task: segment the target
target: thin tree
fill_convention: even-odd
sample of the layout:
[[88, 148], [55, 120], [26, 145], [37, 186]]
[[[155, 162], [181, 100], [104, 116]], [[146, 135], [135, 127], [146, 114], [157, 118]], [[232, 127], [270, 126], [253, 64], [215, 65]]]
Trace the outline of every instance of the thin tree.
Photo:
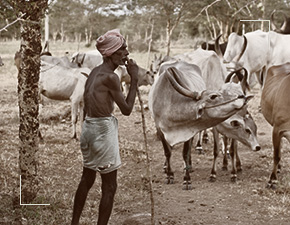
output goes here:
[[18, 75], [18, 99], [20, 123], [19, 128], [19, 166], [21, 178], [21, 193], [22, 203], [30, 203], [36, 196], [39, 189], [38, 184], [38, 171], [37, 152], [39, 148], [38, 144], [39, 140], [38, 136], [39, 122], [39, 112], [38, 85], [40, 69], [40, 54], [42, 49], [41, 42], [41, 21], [48, 6], [48, 0], [27, 1], [21, 0], [8, 0], [9, 3], [13, 8], [16, 14], [22, 15], [21, 24], [21, 43], [20, 47], [21, 61], [20, 69]]

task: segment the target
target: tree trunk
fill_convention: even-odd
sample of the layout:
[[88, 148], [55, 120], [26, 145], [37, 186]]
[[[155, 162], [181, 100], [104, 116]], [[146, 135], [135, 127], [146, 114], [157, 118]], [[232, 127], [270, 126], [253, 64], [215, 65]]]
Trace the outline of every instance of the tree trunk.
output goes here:
[[65, 40], [65, 36], [64, 25], [65, 24], [61, 23], [61, 42], [62, 44]]
[[166, 35], [166, 44], [167, 50], [166, 55], [169, 56], [170, 54], [171, 38], [171, 33], [170, 24], [170, 20], [167, 20]]
[[56, 39], [57, 37], [58, 31], [54, 31], [53, 33], [53, 37], [54, 45], [56, 43]]
[[151, 30], [149, 39], [148, 48], [148, 53], [147, 64], [146, 69], [150, 68], [149, 67], [150, 55], [151, 49], [152, 39], [154, 27], [154, 19], [151, 24]]
[[20, 48], [21, 58], [21, 64], [18, 76], [18, 93], [19, 115], [20, 119], [19, 134], [20, 145], [19, 146], [19, 164], [21, 179], [21, 193], [22, 203], [29, 203], [35, 198], [39, 188], [38, 185], [38, 178], [37, 169], [38, 165], [37, 158], [37, 152], [39, 148], [38, 144], [39, 118], [38, 119], [39, 111], [39, 101], [38, 94], [39, 90], [38, 86], [40, 69], [40, 54], [42, 49], [41, 42], [41, 33], [40, 20], [43, 15], [44, 10], [43, 9], [47, 7], [47, 0], [42, 0], [34, 3], [28, 3], [22, 6], [19, 10], [26, 14], [22, 23], [21, 34], [21, 44]]

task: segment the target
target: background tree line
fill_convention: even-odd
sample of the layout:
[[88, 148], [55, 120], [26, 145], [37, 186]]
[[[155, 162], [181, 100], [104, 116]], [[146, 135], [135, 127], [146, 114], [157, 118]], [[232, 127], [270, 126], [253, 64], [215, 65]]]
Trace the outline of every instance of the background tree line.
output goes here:
[[[278, 24], [282, 22], [283, 16], [278, 12], [283, 12], [287, 15], [290, 15], [290, 0], [206, 0], [202, 1], [180, 0], [75, 0], [52, 0], [49, 4], [48, 10], [50, 31], [49, 35], [51, 41], [72, 41], [76, 42], [85, 41], [88, 46], [101, 34], [110, 29], [117, 27], [121, 29], [122, 33], [126, 35], [131, 43], [138, 42], [148, 43], [151, 38], [154, 41], [160, 41], [168, 45], [168, 41], [186, 37], [191, 38], [200, 37], [210, 40], [222, 33], [225, 40], [232, 31], [241, 32], [241, 24], [240, 20], [256, 20], [260, 19], [269, 20], [272, 11], [276, 9], [275, 19], [277, 19]], [[5, 0], [0, 2], [0, 28], [15, 20], [19, 17], [9, 3]], [[0, 32], [0, 40], [20, 39], [20, 24], [16, 23], [4, 32]], [[253, 23], [246, 29], [266, 29], [268, 26], [264, 23]]]

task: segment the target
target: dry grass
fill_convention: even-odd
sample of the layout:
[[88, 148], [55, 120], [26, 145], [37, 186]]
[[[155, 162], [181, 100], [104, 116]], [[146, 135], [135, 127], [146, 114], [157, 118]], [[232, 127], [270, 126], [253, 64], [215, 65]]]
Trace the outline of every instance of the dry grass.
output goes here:
[[[19, 202], [14, 201], [19, 195], [18, 150], [19, 143], [18, 136], [17, 73], [13, 60], [14, 54], [19, 47], [19, 42], [0, 42], [1, 56], [5, 64], [0, 70], [0, 94], [1, 98], [0, 121], [0, 224], [55, 225], [69, 224], [72, 212], [73, 198], [82, 172], [82, 158], [79, 148], [79, 142], [70, 139], [71, 129], [69, 114], [69, 102], [59, 102], [46, 99], [45, 104], [40, 114], [40, 128], [45, 140], [39, 144], [38, 160], [39, 164], [40, 190], [34, 203], [39, 204], [47, 203], [51, 206], [20, 206]], [[280, 217], [289, 218], [290, 200], [289, 196], [290, 188], [289, 161], [290, 163], [289, 145], [283, 153], [283, 175], [279, 175], [280, 185], [276, 192], [264, 188], [264, 181], [268, 180], [268, 174], [272, 165], [271, 148], [271, 142], [263, 143], [266, 149], [254, 155], [256, 162], [249, 164], [250, 158], [243, 160], [244, 165], [249, 165], [245, 168], [249, 173], [244, 174], [243, 183], [239, 182], [233, 186], [223, 181], [219, 181], [214, 185], [208, 184], [205, 177], [199, 177], [203, 169], [205, 174], [209, 174], [209, 169], [201, 166], [206, 164], [210, 167], [212, 157], [210, 153], [204, 156], [195, 156], [194, 162], [196, 167], [195, 178], [198, 182], [195, 186], [196, 190], [185, 197], [185, 213], [176, 215], [175, 211], [179, 212], [182, 207], [178, 205], [186, 194], [180, 190], [180, 186], [167, 187], [163, 182], [161, 173], [163, 159], [153, 158], [155, 169], [153, 178], [156, 191], [156, 207], [159, 212], [159, 218], [160, 224], [184, 224], [180, 220], [191, 219], [195, 216], [196, 221], [200, 221], [198, 215], [201, 219], [206, 208], [203, 204], [196, 204], [201, 196], [192, 195], [200, 190], [199, 185], [204, 184], [201, 190], [209, 186], [216, 189], [222, 185], [227, 185], [229, 191], [235, 191], [243, 197], [250, 194], [250, 199], [244, 199], [240, 203], [246, 202], [247, 210], [253, 213], [265, 210], [264, 214], [273, 217]], [[129, 120], [121, 116], [120, 112], [116, 109], [116, 114], [119, 118], [120, 131], [120, 148], [123, 164], [122, 168], [118, 173], [118, 189], [115, 199], [114, 208], [110, 225], [116, 225], [130, 214], [150, 212], [150, 201], [148, 191], [148, 182], [146, 178], [146, 170], [144, 154], [142, 129], [140, 125], [141, 118], [140, 113], [135, 111]], [[81, 225], [92, 225], [97, 223], [98, 207], [100, 196], [100, 181], [98, 177], [88, 197], [81, 221]], [[51, 44], [50, 49], [54, 55], [61, 56], [67, 51], [71, 53], [77, 51], [79, 45], [72, 43], [56, 44]], [[150, 142], [154, 142], [156, 146], [152, 147], [151, 154], [162, 155], [161, 146], [156, 144], [154, 123], [147, 123]], [[132, 53], [131, 57], [135, 59], [140, 66], [146, 67], [148, 54]], [[165, 209], [170, 203], [169, 199], [174, 197], [176, 208], [171, 209], [172, 215]], [[173, 48], [177, 54], [190, 50], [177, 43], [178, 48]], [[173, 153], [177, 156], [179, 164], [173, 164], [176, 170], [182, 170], [183, 165], [179, 157], [179, 153]], [[149, 88], [145, 88], [140, 91], [144, 96], [145, 103]], [[212, 222], [219, 218], [213, 214], [206, 213], [206, 217], [213, 216]], [[229, 195], [226, 191], [220, 199], [229, 199]], [[90, 50], [81, 43], [80, 50], [85, 51]], [[221, 187], [217, 195], [221, 195], [226, 188]], [[263, 209], [255, 208], [254, 204], [259, 204]], [[240, 218], [246, 218], [248, 214], [241, 214]], [[190, 199], [194, 199], [193, 203], [187, 204]], [[179, 177], [181, 183], [182, 176], [180, 172]], [[215, 206], [214, 210], [219, 210], [219, 207]], [[78, 125], [78, 135], [81, 129]], [[226, 175], [223, 179], [229, 181]], [[151, 117], [147, 111], [147, 118]], [[166, 217], [164, 211], [170, 215]], [[206, 194], [213, 195], [211, 191]], [[160, 49], [163, 54], [165, 49]], [[191, 43], [190, 48], [195, 45]], [[250, 174], [256, 172], [255, 176]]]

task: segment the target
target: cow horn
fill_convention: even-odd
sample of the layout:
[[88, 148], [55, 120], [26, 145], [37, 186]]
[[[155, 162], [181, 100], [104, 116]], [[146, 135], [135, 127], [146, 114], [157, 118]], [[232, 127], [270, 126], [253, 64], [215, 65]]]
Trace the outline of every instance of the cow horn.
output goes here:
[[83, 57], [79, 65], [80, 68], [83, 64], [86, 54], [84, 53]]
[[276, 10], [273, 10], [272, 14], [271, 12], [270, 21], [272, 30], [276, 31], [277, 29], [277, 28], [274, 22], [274, 14]]
[[243, 67], [242, 69], [244, 69], [245, 73], [241, 83], [242, 87], [244, 93], [246, 93], [246, 90], [250, 91], [250, 87], [248, 81], [248, 71], [247, 69]]
[[89, 76], [90, 75], [84, 72], [81, 72], [81, 74], [85, 76], [87, 79]]
[[227, 83], [231, 81], [234, 74], [235, 74], [239, 81], [241, 81], [243, 78], [240, 72], [243, 68], [242, 66], [242, 68], [235, 70], [228, 74], [225, 80], [225, 83]]
[[176, 68], [172, 67], [170, 67], [166, 70], [168, 71], [167, 76], [171, 84], [174, 88], [176, 91], [185, 96], [196, 100], [199, 100], [199, 93], [197, 92], [193, 92], [185, 88], [181, 85], [182, 83], [182, 82], [177, 75], [179, 72]]
[[285, 13], [282, 12], [282, 13], [284, 17], [284, 21], [280, 29], [278, 30], [282, 33], [283, 33], [287, 32], [285, 31], [287, 24], [287, 15], [286, 17]]
[[247, 39], [245, 35], [243, 35], [244, 40], [242, 50], [237, 59], [237, 61], [238, 63], [240, 59], [244, 53], [246, 49], [247, 45]]
[[222, 34], [221, 34], [216, 38], [215, 43], [215, 51], [220, 58], [223, 58], [223, 55], [220, 47], [219, 40], [221, 38]]
[[[236, 76], [241, 83], [241, 86], [244, 93], [246, 93], [246, 90], [250, 90], [250, 88], [248, 82], [247, 83], [248, 77], [248, 71], [243, 67], [239, 69], [231, 72], [226, 78], [225, 81], [225, 83], [228, 83], [231, 79], [234, 73], [235, 75], [236, 73]], [[239, 72], [242, 70], [246, 71], [245, 72], [245, 74], [243, 75]]]

